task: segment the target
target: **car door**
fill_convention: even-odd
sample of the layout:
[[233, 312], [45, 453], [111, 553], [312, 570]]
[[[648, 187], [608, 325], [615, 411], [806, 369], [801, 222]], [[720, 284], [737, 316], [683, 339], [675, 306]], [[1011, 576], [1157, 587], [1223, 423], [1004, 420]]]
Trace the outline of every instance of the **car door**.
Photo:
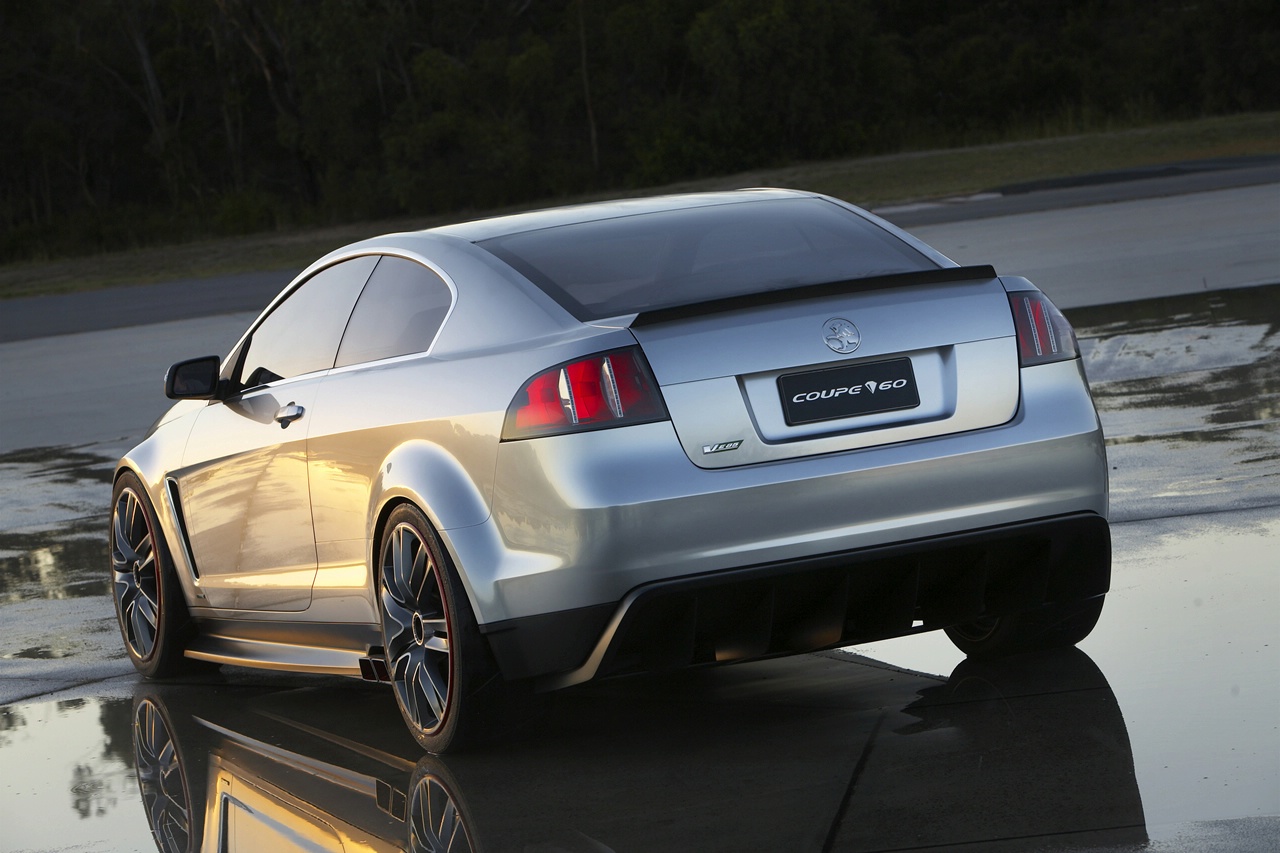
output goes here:
[[306, 440], [319, 381], [331, 367], [352, 308], [378, 258], [364, 255], [329, 266], [307, 279], [260, 321], [229, 362], [227, 379], [230, 395], [212, 402], [197, 415], [177, 477], [202, 603], [210, 607], [245, 610], [298, 611], [308, 608], [317, 564], [309, 491]]

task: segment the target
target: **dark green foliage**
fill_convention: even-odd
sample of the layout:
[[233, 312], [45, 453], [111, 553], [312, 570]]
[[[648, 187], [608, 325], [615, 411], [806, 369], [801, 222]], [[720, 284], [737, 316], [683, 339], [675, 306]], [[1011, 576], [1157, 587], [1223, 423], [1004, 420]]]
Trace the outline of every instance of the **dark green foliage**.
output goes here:
[[594, 190], [610, 190], [785, 163], [986, 141], [1050, 128], [1059, 131], [1280, 107], [1280, 31], [1272, 0], [1223, 0], [1213, 3], [1075, 0], [451, 0], [0, 0], [0, 260], [38, 257], [281, 227], [294, 222], [333, 222], [400, 214], [454, 213]]

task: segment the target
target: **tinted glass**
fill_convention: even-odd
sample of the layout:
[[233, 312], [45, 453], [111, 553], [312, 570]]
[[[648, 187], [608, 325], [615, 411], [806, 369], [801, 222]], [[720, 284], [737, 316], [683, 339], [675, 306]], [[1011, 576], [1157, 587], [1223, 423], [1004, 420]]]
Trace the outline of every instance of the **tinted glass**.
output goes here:
[[488, 239], [478, 243], [522, 273], [581, 320], [592, 320], [786, 288], [938, 268], [934, 263], [894, 235], [839, 206], [823, 199], [799, 198], [745, 202], [643, 214], [555, 227]]
[[277, 306], [253, 332], [241, 373], [243, 387], [249, 387], [332, 367], [337, 349], [353, 306], [377, 260], [376, 255], [352, 259], [327, 268], [314, 275]]
[[336, 367], [424, 351], [429, 348], [451, 304], [451, 294], [447, 285], [435, 272], [420, 264], [402, 258], [386, 256], [380, 260], [357, 303], [338, 352]]

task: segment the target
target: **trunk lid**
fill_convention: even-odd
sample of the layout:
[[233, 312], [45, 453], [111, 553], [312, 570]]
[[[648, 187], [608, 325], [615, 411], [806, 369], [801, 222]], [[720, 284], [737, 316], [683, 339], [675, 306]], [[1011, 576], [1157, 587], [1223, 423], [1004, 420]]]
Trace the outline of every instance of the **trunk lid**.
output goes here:
[[812, 287], [638, 315], [631, 328], [652, 368], [680, 441], [692, 462], [702, 468], [724, 468], [910, 441], [1003, 424], [1016, 414], [1019, 394], [1019, 367], [1014, 325], [1004, 287], [989, 268], [961, 268], [908, 277], [888, 277], [878, 282]]

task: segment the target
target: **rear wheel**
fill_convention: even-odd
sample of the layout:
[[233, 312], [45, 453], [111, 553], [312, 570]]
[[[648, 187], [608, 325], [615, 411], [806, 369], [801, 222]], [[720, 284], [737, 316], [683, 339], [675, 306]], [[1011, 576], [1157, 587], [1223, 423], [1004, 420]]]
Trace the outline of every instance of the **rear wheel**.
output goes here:
[[126, 649], [136, 668], [147, 677], [163, 677], [173, 675], [187, 668], [183, 654], [185, 641], [190, 631], [190, 617], [181, 589], [173, 572], [168, 549], [149, 498], [139, 479], [133, 473], [126, 473], [117, 480], [113, 493], [110, 545], [114, 602], [119, 625]]
[[383, 639], [387, 664], [398, 705], [411, 733], [424, 749], [439, 754], [473, 740], [482, 725], [481, 717], [491, 703], [490, 695], [501, 688], [501, 681], [459, 578], [425, 516], [416, 507], [407, 504], [396, 508], [387, 520], [381, 542], [379, 593]]
[[1105, 598], [1100, 596], [1083, 602], [1053, 605], [1028, 612], [984, 619], [949, 627], [945, 631], [954, 644], [969, 657], [980, 659], [998, 658], [1020, 653], [1075, 645], [1089, 635], [1099, 619]]

